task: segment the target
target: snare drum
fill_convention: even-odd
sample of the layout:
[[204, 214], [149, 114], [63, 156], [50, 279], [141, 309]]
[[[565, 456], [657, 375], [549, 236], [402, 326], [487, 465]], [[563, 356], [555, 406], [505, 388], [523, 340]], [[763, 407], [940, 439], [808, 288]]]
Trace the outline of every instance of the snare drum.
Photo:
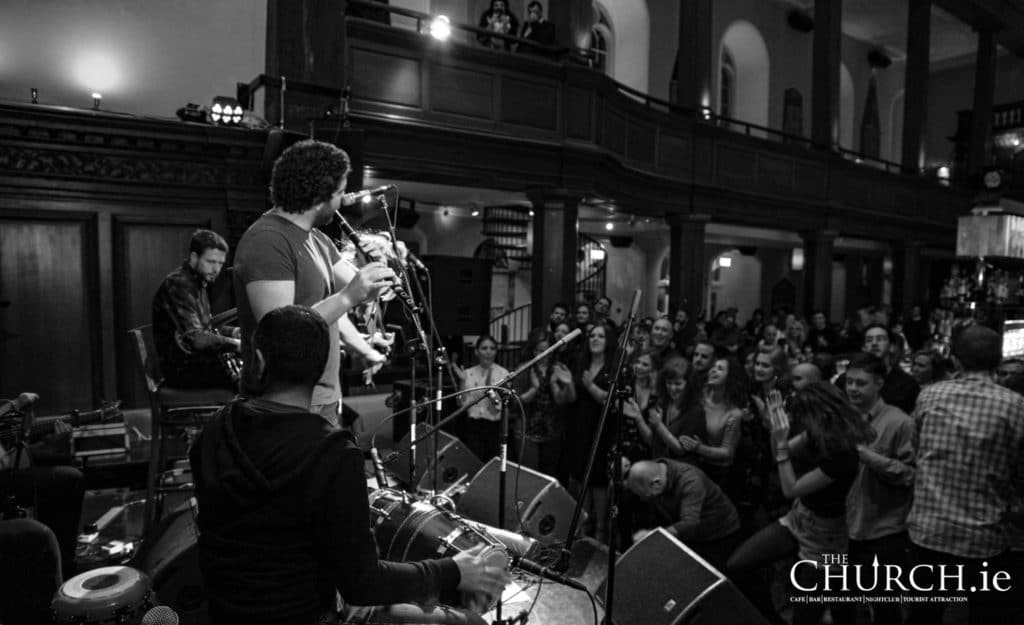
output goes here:
[[[488, 564], [505, 568], [509, 565], [509, 557], [504, 545], [471, 525], [458, 516], [445, 511], [425, 501], [420, 501], [391, 489], [382, 489], [370, 494], [371, 523], [381, 558], [394, 561], [416, 561], [454, 556], [459, 553], [478, 548], [483, 549], [480, 555]], [[498, 597], [474, 595], [463, 593], [463, 606], [484, 613], [496, 603]]]
[[54, 625], [117, 625], [137, 622], [153, 605], [149, 578], [139, 570], [123, 566], [113, 566], [96, 569], [76, 576], [64, 583], [57, 591], [51, 605]]

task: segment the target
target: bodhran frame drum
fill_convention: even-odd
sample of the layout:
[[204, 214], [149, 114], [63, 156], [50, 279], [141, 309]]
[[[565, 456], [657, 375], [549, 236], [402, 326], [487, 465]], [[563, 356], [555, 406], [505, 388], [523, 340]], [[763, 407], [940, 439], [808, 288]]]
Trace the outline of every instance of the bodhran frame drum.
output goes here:
[[[392, 489], [380, 489], [369, 495], [371, 523], [381, 558], [393, 561], [414, 561], [450, 557], [462, 552], [480, 549], [480, 555], [489, 565], [507, 568], [510, 563], [508, 552], [503, 544], [457, 516], [425, 501], [417, 500], [408, 495]], [[482, 614], [493, 608], [499, 597], [474, 593], [462, 593], [462, 606]]]
[[130, 625], [138, 622], [154, 606], [149, 577], [137, 569], [125, 566], [111, 566], [97, 569], [78, 575], [65, 582], [57, 591], [51, 604], [54, 625]]

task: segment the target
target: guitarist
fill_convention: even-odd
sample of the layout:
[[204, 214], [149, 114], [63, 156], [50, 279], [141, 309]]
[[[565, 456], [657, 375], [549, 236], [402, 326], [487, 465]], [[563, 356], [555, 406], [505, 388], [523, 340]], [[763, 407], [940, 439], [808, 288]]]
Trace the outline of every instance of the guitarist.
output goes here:
[[[10, 513], [8, 502], [29, 510], [34, 518], [5, 518], [0, 521], [0, 576], [0, 623], [32, 622], [40, 614], [46, 614], [52, 594], [63, 580], [74, 575], [75, 550], [85, 487], [83, 473], [71, 466], [30, 466], [26, 461], [12, 471], [17, 449], [0, 444], [0, 506]], [[54, 438], [66, 437], [71, 428], [67, 423], [54, 424]], [[18, 423], [0, 418], [0, 434], [7, 434]], [[0, 414], [14, 402], [0, 401]], [[9, 437], [2, 436], [0, 443]]]
[[223, 388], [237, 391], [237, 380], [232, 374], [227, 358], [240, 352], [240, 333], [237, 328], [229, 329], [227, 337], [214, 330], [207, 287], [215, 281], [223, 268], [229, 245], [222, 236], [210, 230], [200, 229], [192, 235], [187, 259], [180, 266], [165, 277], [153, 299], [152, 316], [154, 340], [162, 371], [168, 385], [177, 388]]

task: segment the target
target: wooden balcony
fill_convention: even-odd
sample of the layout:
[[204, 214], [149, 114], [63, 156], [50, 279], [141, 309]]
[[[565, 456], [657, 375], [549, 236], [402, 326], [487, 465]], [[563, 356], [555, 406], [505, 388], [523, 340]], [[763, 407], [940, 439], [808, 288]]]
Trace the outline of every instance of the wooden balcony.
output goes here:
[[349, 17], [346, 38], [346, 75], [352, 88], [352, 125], [366, 130], [365, 159], [379, 177], [520, 190], [529, 187], [566, 188], [613, 198], [622, 209], [648, 217], [690, 211], [710, 214], [715, 221], [798, 230], [828, 228], [852, 236], [899, 240], [909, 237], [946, 248], [953, 247], [957, 216], [968, 210], [971, 193], [940, 186], [936, 180], [898, 174], [892, 163], [857, 161], [851, 156], [817, 149], [806, 139], [734, 121], [696, 115], [633, 91], [586, 67], [464, 44], [438, 42], [423, 34]]

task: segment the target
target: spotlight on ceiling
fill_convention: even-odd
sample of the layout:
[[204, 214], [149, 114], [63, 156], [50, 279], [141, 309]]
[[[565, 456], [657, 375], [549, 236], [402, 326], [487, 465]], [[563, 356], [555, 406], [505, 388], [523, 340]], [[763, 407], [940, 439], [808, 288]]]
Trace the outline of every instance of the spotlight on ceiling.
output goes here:
[[605, 227], [606, 231], [612, 231], [614, 228], [614, 223], [612, 222], [606, 222]]
[[225, 96], [218, 96], [214, 98], [210, 111], [210, 118], [212, 122], [222, 125], [238, 125], [241, 121], [243, 114], [243, 110], [240, 103], [237, 99]]
[[445, 41], [450, 37], [451, 31], [451, 26], [449, 18], [444, 15], [439, 15], [430, 22], [429, 29], [431, 36], [440, 41]]
[[480, 211], [478, 210], [474, 210], [471, 212], [471, 216], [476, 217], [480, 215]]

